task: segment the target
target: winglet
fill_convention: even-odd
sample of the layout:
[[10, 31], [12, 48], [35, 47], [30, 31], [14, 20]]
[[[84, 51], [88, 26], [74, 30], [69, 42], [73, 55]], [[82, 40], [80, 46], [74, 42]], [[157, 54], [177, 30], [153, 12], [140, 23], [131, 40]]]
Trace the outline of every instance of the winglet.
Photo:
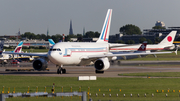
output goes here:
[[95, 42], [100, 43], [108, 43], [109, 37], [110, 27], [111, 23], [112, 9], [108, 9], [104, 23], [101, 33], [99, 39]]
[[158, 44], [160, 45], [164, 45], [169, 46], [167, 45], [172, 45], [177, 32], [178, 31], [172, 31]]
[[140, 47], [139, 47], [138, 51], [146, 51], [147, 41], [144, 41]]

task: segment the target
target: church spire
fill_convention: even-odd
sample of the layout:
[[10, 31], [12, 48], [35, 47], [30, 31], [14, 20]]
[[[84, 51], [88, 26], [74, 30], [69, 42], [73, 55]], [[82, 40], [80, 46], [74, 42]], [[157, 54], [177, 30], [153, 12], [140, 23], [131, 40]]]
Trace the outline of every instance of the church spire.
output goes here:
[[73, 35], [72, 22], [72, 20], [70, 20], [70, 24], [69, 35]]

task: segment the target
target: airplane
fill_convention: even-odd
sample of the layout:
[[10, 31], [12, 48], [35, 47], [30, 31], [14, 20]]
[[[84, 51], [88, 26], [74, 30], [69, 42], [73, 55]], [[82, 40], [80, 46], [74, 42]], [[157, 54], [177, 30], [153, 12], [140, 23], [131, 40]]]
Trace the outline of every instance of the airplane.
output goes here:
[[[36, 59], [36, 57], [31, 56], [33, 57], [20, 55], [16, 55], [2, 54], [5, 56], [2, 58], [7, 60], [10, 59], [17, 59], [21, 61], [33, 61], [35, 57]], [[20, 41], [16, 48], [11, 52], [19, 53], [22, 53], [23, 51], [22, 52], [23, 41]], [[1, 57], [0, 59], [1, 61]]]
[[[15, 58], [19, 57], [17, 55], [13, 55], [4, 53], [6, 51], [4, 50], [1, 57], [0, 56], [0, 60], [4, 63], [7, 63], [7, 60], [14, 58]], [[22, 52], [22, 49], [23, 41], [19, 42], [19, 43], [13, 51], [9, 51], [12, 52]]]
[[[147, 45], [146, 51], [147, 50], [155, 51], [164, 50], [171, 50], [175, 48], [175, 44], [174, 46], [173, 42], [176, 35], [177, 31], [171, 31], [161, 42], [157, 44]], [[139, 45], [129, 45], [129, 46], [127, 44], [112, 44], [115, 46], [116, 45], [118, 45], [121, 47], [116, 47], [110, 49], [111, 52], [114, 52], [117, 51], [115, 52], [120, 51], [138, 51], [136, 50], [140, 47], [140, 43]], [[121, 45], [123, 46], [121, 46], [119, 45]], [[126, 45], [128, 46], [124, 46]]]
[[17, 54], [31, 56], [38, 56], [41, 58], [34, 60], [33, 64], [33, 68], [36, 70], [44, 70], [47, 68], [49, 60], [56, 65], [57, 68], [58, 66], [57, 73], [59, 74], [66, 73], [66, 69], [62, 67], [64, 66], [69, 65], [81, 65], [85, 66], [86, 65], [90, 65], [94, 64], [96, 74], [97, 73], [102, 73], [110, 67], [110, 62], [108, 61], [116, 59], [119, 56], [141, 55], [155, 54], [159, 54], [171, 53], [173, 52], [160, 52], [140, 53], [134, 53], [118, 54], [114, 54], [109, 51], [111, 47], [108, 41], [110, 29], [111, 19], [112, 13], [112, 9], [108, 9], [105, 19], [102, 29], [99, 39], [95, 42], [59, 42], [54, 45], [49, 49], [48, 53], [14, 53], [10, 52], [7, 54]]
[[[148, 43], [146, 50], [156, 51], [165, 50], [171, 50], [175, 48], [175, 44], [174, 46], [173, 41], [174, 41], [177, 31], [171, 31], [160, 43], [156, 44], [151, 44], [149, 45]], [[126, 53], [127, 53], [126, 51], [137, 51], [141, 44], [136, 44], [138, 45], [134, 44], [130, 45], [126, 44], [114, 44], [110, 43], [110, 46], [113, 48], [110, 48], [110, 52], [117, 52], [124, 51]], [[50, 47], [54, 45], [55, 43], [52, 39], [48, 39], [50, 46]]]
[[[144, 41], [138, 49], [137, 51], [122, 51], [124, 52], [120, 51], [116, 52], [112, 52], [110, 53], [117, 54], [121, 54], [134, 53], [151, 53], [151, 51], [148, 51], [146, 50], [147, 46], [147, 41]], [[146, 56], [148, 55], [131, 55], [133, 56], [129, 55], [131, 56], [117, 56], [116, 60], [114, 61], [118, 60], [124, 60], [137, 58]], [[113, 64], [114, 60], [111, 60], [111, 61]]]
[[[172, 31], [158, 44], [153, 44], [149, 45], [149, 43], [146, 48], [146, 51], [154, 51], [167, 50], [171, 50], [175, 48], [175, 45], [173, 43], [175, 36], [177, 32], [178, 31]], [[142, 45], [140, 44], [134, 44], [130, 45], [126, 44], [111, 44], [110, 42], [111, 49], [110, 47], [110, 52], [112, 52], [114, 54], [133, 53], [131, 52], [138, 51], [138, 48]], [[142, 56], [138, 55], [140, 56], [129, 56], [117, 57], [117, 60], [124, 60], [137, 58], [142, 57]], [[52, 39], [48, 39], [50, 46], [50, 47], [54, 45], [55, 43]], [[158, 57], [155, 54], [153, 55], [156, 57]], [[142, 55], [144, 56], [146, 55]]]

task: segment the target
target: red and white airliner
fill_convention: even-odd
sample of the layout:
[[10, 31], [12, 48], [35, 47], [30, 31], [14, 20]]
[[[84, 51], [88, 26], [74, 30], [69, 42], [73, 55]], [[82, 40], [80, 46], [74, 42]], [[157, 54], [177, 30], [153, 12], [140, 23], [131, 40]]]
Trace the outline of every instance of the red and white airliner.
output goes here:
[[[173, 42], [176, 35], [177, 31], [172, 31], [158, 44], [154, 44], [150, 45], [148, 44], [146, 48], [146, 50], [156, 51], [161, 50], [170, 50], [175, 48], [175, 44], [174, 46]], [[124, 46], [127, 44], [111, 44], [118, 47], [111, 48], [110, 50], [111, 52], [126, 51], [137, 51], [140, 46], [140, 44], [136, 45], [130, 45]], [[118, 45], [123, 45], [119, 47], [118, 46]]]

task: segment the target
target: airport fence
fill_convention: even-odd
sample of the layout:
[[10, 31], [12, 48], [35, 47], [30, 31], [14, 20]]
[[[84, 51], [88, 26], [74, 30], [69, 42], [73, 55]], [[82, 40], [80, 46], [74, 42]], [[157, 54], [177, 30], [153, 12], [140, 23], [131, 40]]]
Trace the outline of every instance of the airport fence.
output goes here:
[[[0, 95], [0, 101], [5, 101], [6, 98], [21, 97], [56, 97], [60, 96], [62, 98], [68, 96], [69, 96], [72, 98], [74, 96], [78, 96], [79, 98], [79, 100], [86, 101], [87, 101], [87, 98], [89, 101], [93, 101], [93, 99], [116, 99], [112, 101], [118, 101], [117, 99], [128, 98], [146, 98], [151, 97], [151, 98], [160, 96], [161, 97], [179, 97], [180, 99], [180, 90], [154, 90], [154, 92], [152, 93], [141, 93], [143, 92], [137, 93], [128, 93], [124, 91], [121, 89], [101, 89], [91, 88], [90, 90], [90, 87], [84, 88], [83, 86], [83, 90], [81, 86], [77, 87], [65, 87], [61, 86], [61, 87], [52, 85], [54, 86], [45, 87], [42, 89], [43, 87], [39, 87], [41, 88], [40, 91], [38, 86], [30, 88], [29, 86], [26, 88], [26, 92], [25, 93], [17, 92], [15, 87], [14, 86], [13, 91], [10, 91], [10, 87], [6, 88], [3, 85], [3, 89]], [[6, 92], [4, 91], [7, 90]], [[48, 87], [48, 91], [47, 89]], [[56, 87], [56, 91], [55, 89]]]

